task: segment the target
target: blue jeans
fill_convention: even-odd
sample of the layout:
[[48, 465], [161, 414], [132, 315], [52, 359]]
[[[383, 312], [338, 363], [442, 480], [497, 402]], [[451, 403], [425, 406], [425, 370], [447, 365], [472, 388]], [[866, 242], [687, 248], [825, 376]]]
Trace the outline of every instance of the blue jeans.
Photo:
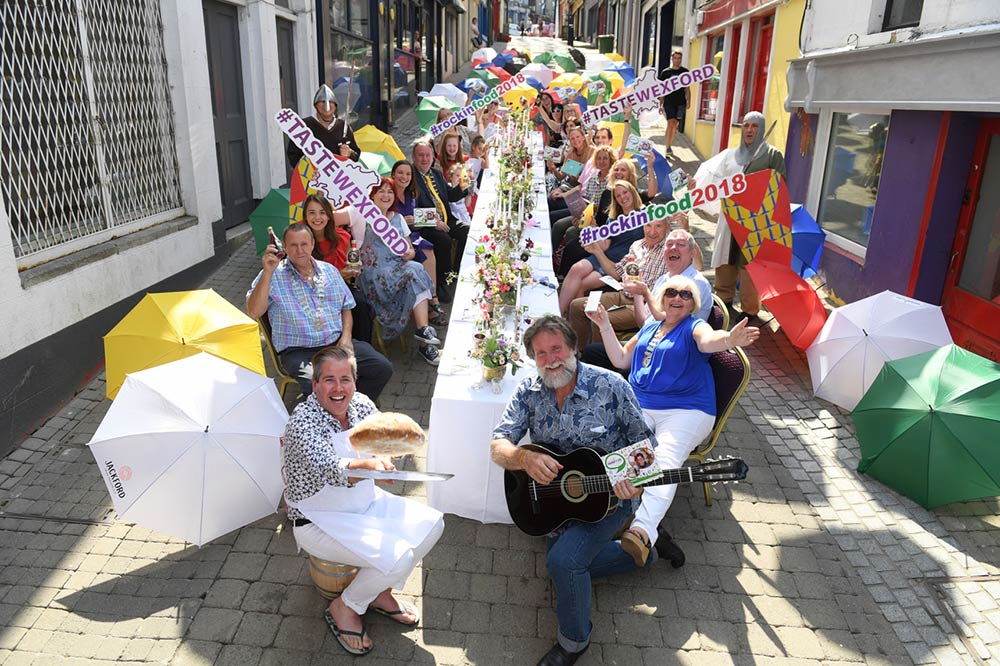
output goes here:
[[592, 579], [633, 571], [636, 567], [631, 556], [622, 550], [620, 541], [613, 541], [612, 537], [625, 526], [635, 509], [635, 501], [621, 501], [617, 509], [597, 523], [571, 521], [563, 528], [547, 537], [547, 569], [557, 592], [557, 615], [559, 627], [558, 642], [568, 652], [581, 652], [589, 643], [592, 628], [591, 615]]

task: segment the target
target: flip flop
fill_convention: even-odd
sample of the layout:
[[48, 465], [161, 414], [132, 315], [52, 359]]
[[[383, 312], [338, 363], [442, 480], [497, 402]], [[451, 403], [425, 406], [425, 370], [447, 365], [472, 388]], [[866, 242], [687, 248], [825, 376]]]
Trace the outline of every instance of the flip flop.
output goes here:
[[328, 609], [324, 611], [324, 618], [328, 626], [338, 642], [344, 650], [353, 655], [358, 656], [362, 656], [371, 652], [374, 646], [370, 645], [366, 648], [355, 648], [348, 644], [343, 636], [359, 637], [363, 641], [367, 632], [363, 626], [360, 632], [348, 630], [341, 630], [336, 624]]
[[[416, 627], [420, 621], [420, 615], [418, 610], [414, 605], [398, 601], [400, 608], [394, 611], [390, 611], [374, 606], [369, 606], [370, 610], [374, 610], [376, 612], [392, 619], [398, 623], [408, 627]], [[411, 622], [406, 622], [396, 618], [406, 614], [412, 614], [416, 618]]]

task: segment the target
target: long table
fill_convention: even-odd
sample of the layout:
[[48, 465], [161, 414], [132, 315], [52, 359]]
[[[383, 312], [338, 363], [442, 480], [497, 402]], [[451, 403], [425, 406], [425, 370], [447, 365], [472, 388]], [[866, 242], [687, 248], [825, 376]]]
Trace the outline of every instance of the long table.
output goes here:
[[[474, 344], [475, 323], [479, 308], [471, 301], [476, 295], [474, 287], [467, 279], [460, 279], [457, 285], [446, 342], [443, 350], [431, 406], [427, 467], [429, 471], [451, 473], [454, 477], [446, 482], [429, 484], [427, 491], [429, 504], [441, 511], [488, 523], [512, 523], [503, 493], [503, 471], [491, 461], [489, 449], [491, 434], [515, 388], [524, 378], [536, 375], [533, 364], [522, 354], [525, 364], [514, 377], [508, 371], [496, 393], [491, 385], [481, 386], [482, 368], [480, 361], [468, 358]], [[526, 227], [523, 235], [535, 243], [536, 253], [529, 259], [535, 283], [521, 288], [521, 305], [527, 306], [527, 316], [534, 317], [548, 313], [558, 313], [558, 300], [555, 288], [537, 283], [544, 278], [552, 285], [558, 284], [552, 270], [552, 252], [549, 218], [544, 186], [544, 165], [538, 157], [542, 138], [535, 132], [532, 136], [533, 176], [537, 203], [532, 215], [538, 226]], [[488, 169], [483, 176], [478, 200], [459, 274], [465, 278], [475, 270], [474, 252], [486, 230], [485, 221], [496, 197], [496, 173]]]

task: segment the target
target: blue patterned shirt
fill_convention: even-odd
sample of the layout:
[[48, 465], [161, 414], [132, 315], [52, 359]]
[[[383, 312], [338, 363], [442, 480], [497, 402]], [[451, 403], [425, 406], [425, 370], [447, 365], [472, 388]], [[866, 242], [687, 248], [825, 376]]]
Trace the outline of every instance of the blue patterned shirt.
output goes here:
[[[272, 339], [275, 349], [280, 352], [291, 347], [317, 348], [333, 344], [339, 339], [342, 331], [342, 310], [353, 309], [356, 303], [338, 270], [330, 264], [312, 259], [315, 279], [313, 283], [303, 277], [294, 267], [288, 259], [282, 259], [272, 275], [268, 297], [268, 316], [272, 329]], [[264, 274], [262, 270], [254, 280], [247, 294], [247, 301]]]
[[545, 446], [556, 453], [564, 454], [581, 447], [589, 447], [607, 453], [647, 438], [654, 438], [653, 433], [646, 424], [632, 389], [620, 375], [600, 368], [580, 363], [575, 388], [564, 401], [562, 413], [558, 409], [554, 390], [544, 386], [538, 377], [525, 379], [517, 388], [493, 432], [493, 439], [506, 439], [517, 444], [528, 431], [532, 441]]

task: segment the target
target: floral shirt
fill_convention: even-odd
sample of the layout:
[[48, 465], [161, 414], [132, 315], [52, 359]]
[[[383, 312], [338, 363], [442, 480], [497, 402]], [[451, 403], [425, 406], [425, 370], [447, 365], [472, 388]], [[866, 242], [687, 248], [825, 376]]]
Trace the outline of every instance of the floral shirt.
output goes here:
[[493, 432], [493, 439], [505, 439], [517, 444], [527, 432], [534, 443], [542, 444], [556, 453], [564, 454], [581, 447], [589, 447], [607, 453], [647, 438], [653, 438], [653, 433], [646, 424], [631, 387], [617, 373], [580, 363], [574, 391], [565, 399], [561, 413], [555, 400], [555, 391], [544, 386], [538, 377], [525, 379], [517, 388]]
[[[345, 432], [342, 424], [322, 407], [313, 393], [303, 402], [296, 407], [286, 426], [281, 448], [283, 476], [286, 502], [298, 503], [315, 494], [327, 485], [340, 486], [349, 486], [340, 456], [335, 451], [330, 439], [331, 434]], [[348, 423], [352, 428], [369, 416], [378, 412], [373, 402], [363, 394], [356, 392], [348, 406]], [[287, 512], [291, 520], [304, 518], [302, 513], [289, 506]]]

